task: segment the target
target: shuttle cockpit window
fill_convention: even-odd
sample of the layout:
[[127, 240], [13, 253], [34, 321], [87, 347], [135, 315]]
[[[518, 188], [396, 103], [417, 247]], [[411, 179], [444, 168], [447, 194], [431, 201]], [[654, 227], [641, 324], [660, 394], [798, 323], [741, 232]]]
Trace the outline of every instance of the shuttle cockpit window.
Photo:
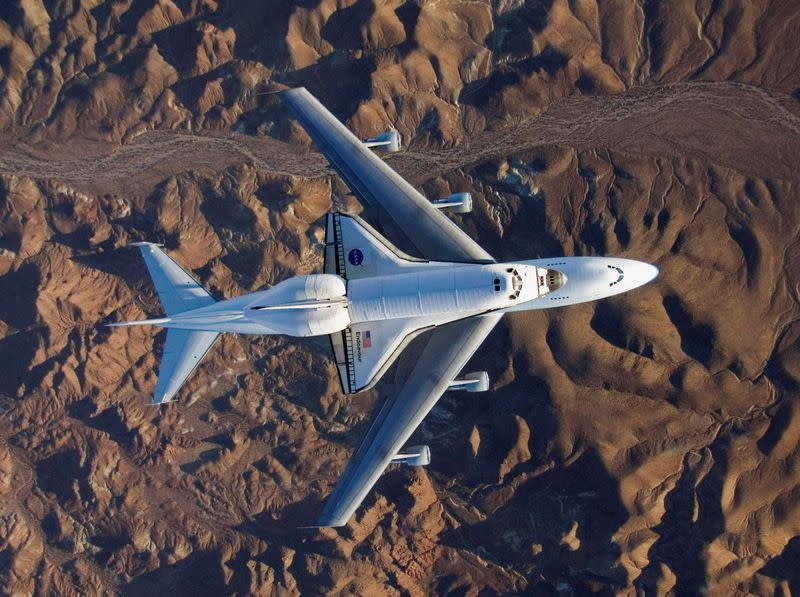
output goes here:
[[513, 300], [517, 299], [520, 295], [523, 285], [522, 277], [515, 268], [509, 268], [505, 271], [510, 274], [510, 286], [512, 290], [511, 294], [509, 295], [509, 299]]

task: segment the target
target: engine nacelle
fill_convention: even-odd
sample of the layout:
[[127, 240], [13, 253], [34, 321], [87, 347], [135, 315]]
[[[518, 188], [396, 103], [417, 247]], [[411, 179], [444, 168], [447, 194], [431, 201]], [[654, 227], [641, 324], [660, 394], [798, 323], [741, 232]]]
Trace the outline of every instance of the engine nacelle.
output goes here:
[[413, 446], [403, 449], [392, 458], [391, 463], [396, 464], [403, 464], [411, 466], [425, 466], [430, 464], [431, 459], [430, 450], [427, 445], [422, 445], [420, 446]]
[[473, 201], [471, 193], [467, 192], [453, 193], [445, 199], [436, 200], [432, 201], [434, 206], [440, 209], [448, 208], [455, 213], [463, 214], [464, 213], [471, 213], [473, 206]]
[[460, 390], [470, 392], [484, 392], [489, 390], [489, 377], [487, 371], [480, 371], [467, 373], [463, 378], [452, 381], [448, 387], [448, 390]]
[[287, 279], [267, 291], [258, 293], [257, 298], [244, 309], [245, 316], [265, 328], [267, 333], [288, 335], [297, 337], [327, 335], [340, 331], [351, 323], [347, 307], [346, 286], [343, 279], [333, 274], [315, 274]]
[[380, 147], [389, 152], [399, 152], [402, 146], [402, 139], [399, 131], [390, 128], [383, 133], [372, 138], [362, 141], [366, 147]]

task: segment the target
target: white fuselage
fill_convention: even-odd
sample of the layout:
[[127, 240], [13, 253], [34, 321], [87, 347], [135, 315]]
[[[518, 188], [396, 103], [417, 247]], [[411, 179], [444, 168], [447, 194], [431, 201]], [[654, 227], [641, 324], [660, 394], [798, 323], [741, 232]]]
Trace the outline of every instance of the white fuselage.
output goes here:
[[[462, 315], [485, 312], [509, 306], [512, 302], [512, 276], [503, 265], [446, 264], [442, 266], [418, 268], [406, 273], [377, 277], [356, 279], [348, 282], [348, 295], [350, 316], [353, 323], [398, 318]], [[524, 272], [532, 268], [515, 266]]]
[[294, 336], [314, 336], [335, 333], [354, 323], [418, 317], [441, 324], [493, 311], [505, 312], [555, 307], [595, 300], [627, 291], [646, 283], [658, 274], [657, 268], [642, 262], [608, 257], [564, 257], [500, 264], [422, 263], [390, 275], [360, 278], [347, 281], [333, 274], [318, 274], [288, 279], [267, 290], [253, 293], [183, 313], [159, 322], [163, 327], [257, 334], [284, 334]]

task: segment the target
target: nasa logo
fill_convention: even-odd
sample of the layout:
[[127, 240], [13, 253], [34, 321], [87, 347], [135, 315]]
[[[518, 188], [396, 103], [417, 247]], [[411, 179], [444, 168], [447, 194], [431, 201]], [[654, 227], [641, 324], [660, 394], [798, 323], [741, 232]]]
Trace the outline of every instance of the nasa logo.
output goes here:
[[351, 264], [355, 266], [358, 266], [362, 264], [364, 260], [364, 256], [361, 250], [357, 249], [352, 249], [348, 255], [348, 259]]

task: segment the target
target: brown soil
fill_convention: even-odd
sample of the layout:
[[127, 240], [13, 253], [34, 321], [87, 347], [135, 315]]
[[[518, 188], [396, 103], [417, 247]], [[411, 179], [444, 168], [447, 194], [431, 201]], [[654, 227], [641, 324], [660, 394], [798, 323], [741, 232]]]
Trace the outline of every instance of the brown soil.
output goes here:
[[[800, 13], [792, 2], [652, 2], [537, 0], [524, 2], [315, 0], [292, 3], [146, 0], [111, 2], [22, 0], [0, 4], [0, 511], [0, 592], [22, 594], [535, 594], [787, 594], [798, 591], [800, 452], [800, 235], [800, 104]], [[396, 125], [409, 148], [386, 160], [432, 198], [467, 189], [475, 196], [475, 212], [455, 219], [498, 259], [609, 254], [651, 261], [662, 269], [657, 282], [605, 302], [506, 317], [467, 367], [490, 371], [490, 394], [446, 394], [413, 438], [432, 447], [433, 463], [424, 471], [391, 467], [347, 527], [317, 531], [297, 528], [314, 522], [377, 401], [394, 390], [389, 380], [369, 393], [342, 397], [326, 341], [224, 336], [172, 406], [149, 407], [164, 335], [145, 328], [105, 329], [103, 322], [160, 315], [158, 300], [132, 240], [160, 241], [213, 292], [229, 298], [320, 267], [324, 216], [333, 203], [359, 209], [270, 91], [302, 83], [362, 137]]]

